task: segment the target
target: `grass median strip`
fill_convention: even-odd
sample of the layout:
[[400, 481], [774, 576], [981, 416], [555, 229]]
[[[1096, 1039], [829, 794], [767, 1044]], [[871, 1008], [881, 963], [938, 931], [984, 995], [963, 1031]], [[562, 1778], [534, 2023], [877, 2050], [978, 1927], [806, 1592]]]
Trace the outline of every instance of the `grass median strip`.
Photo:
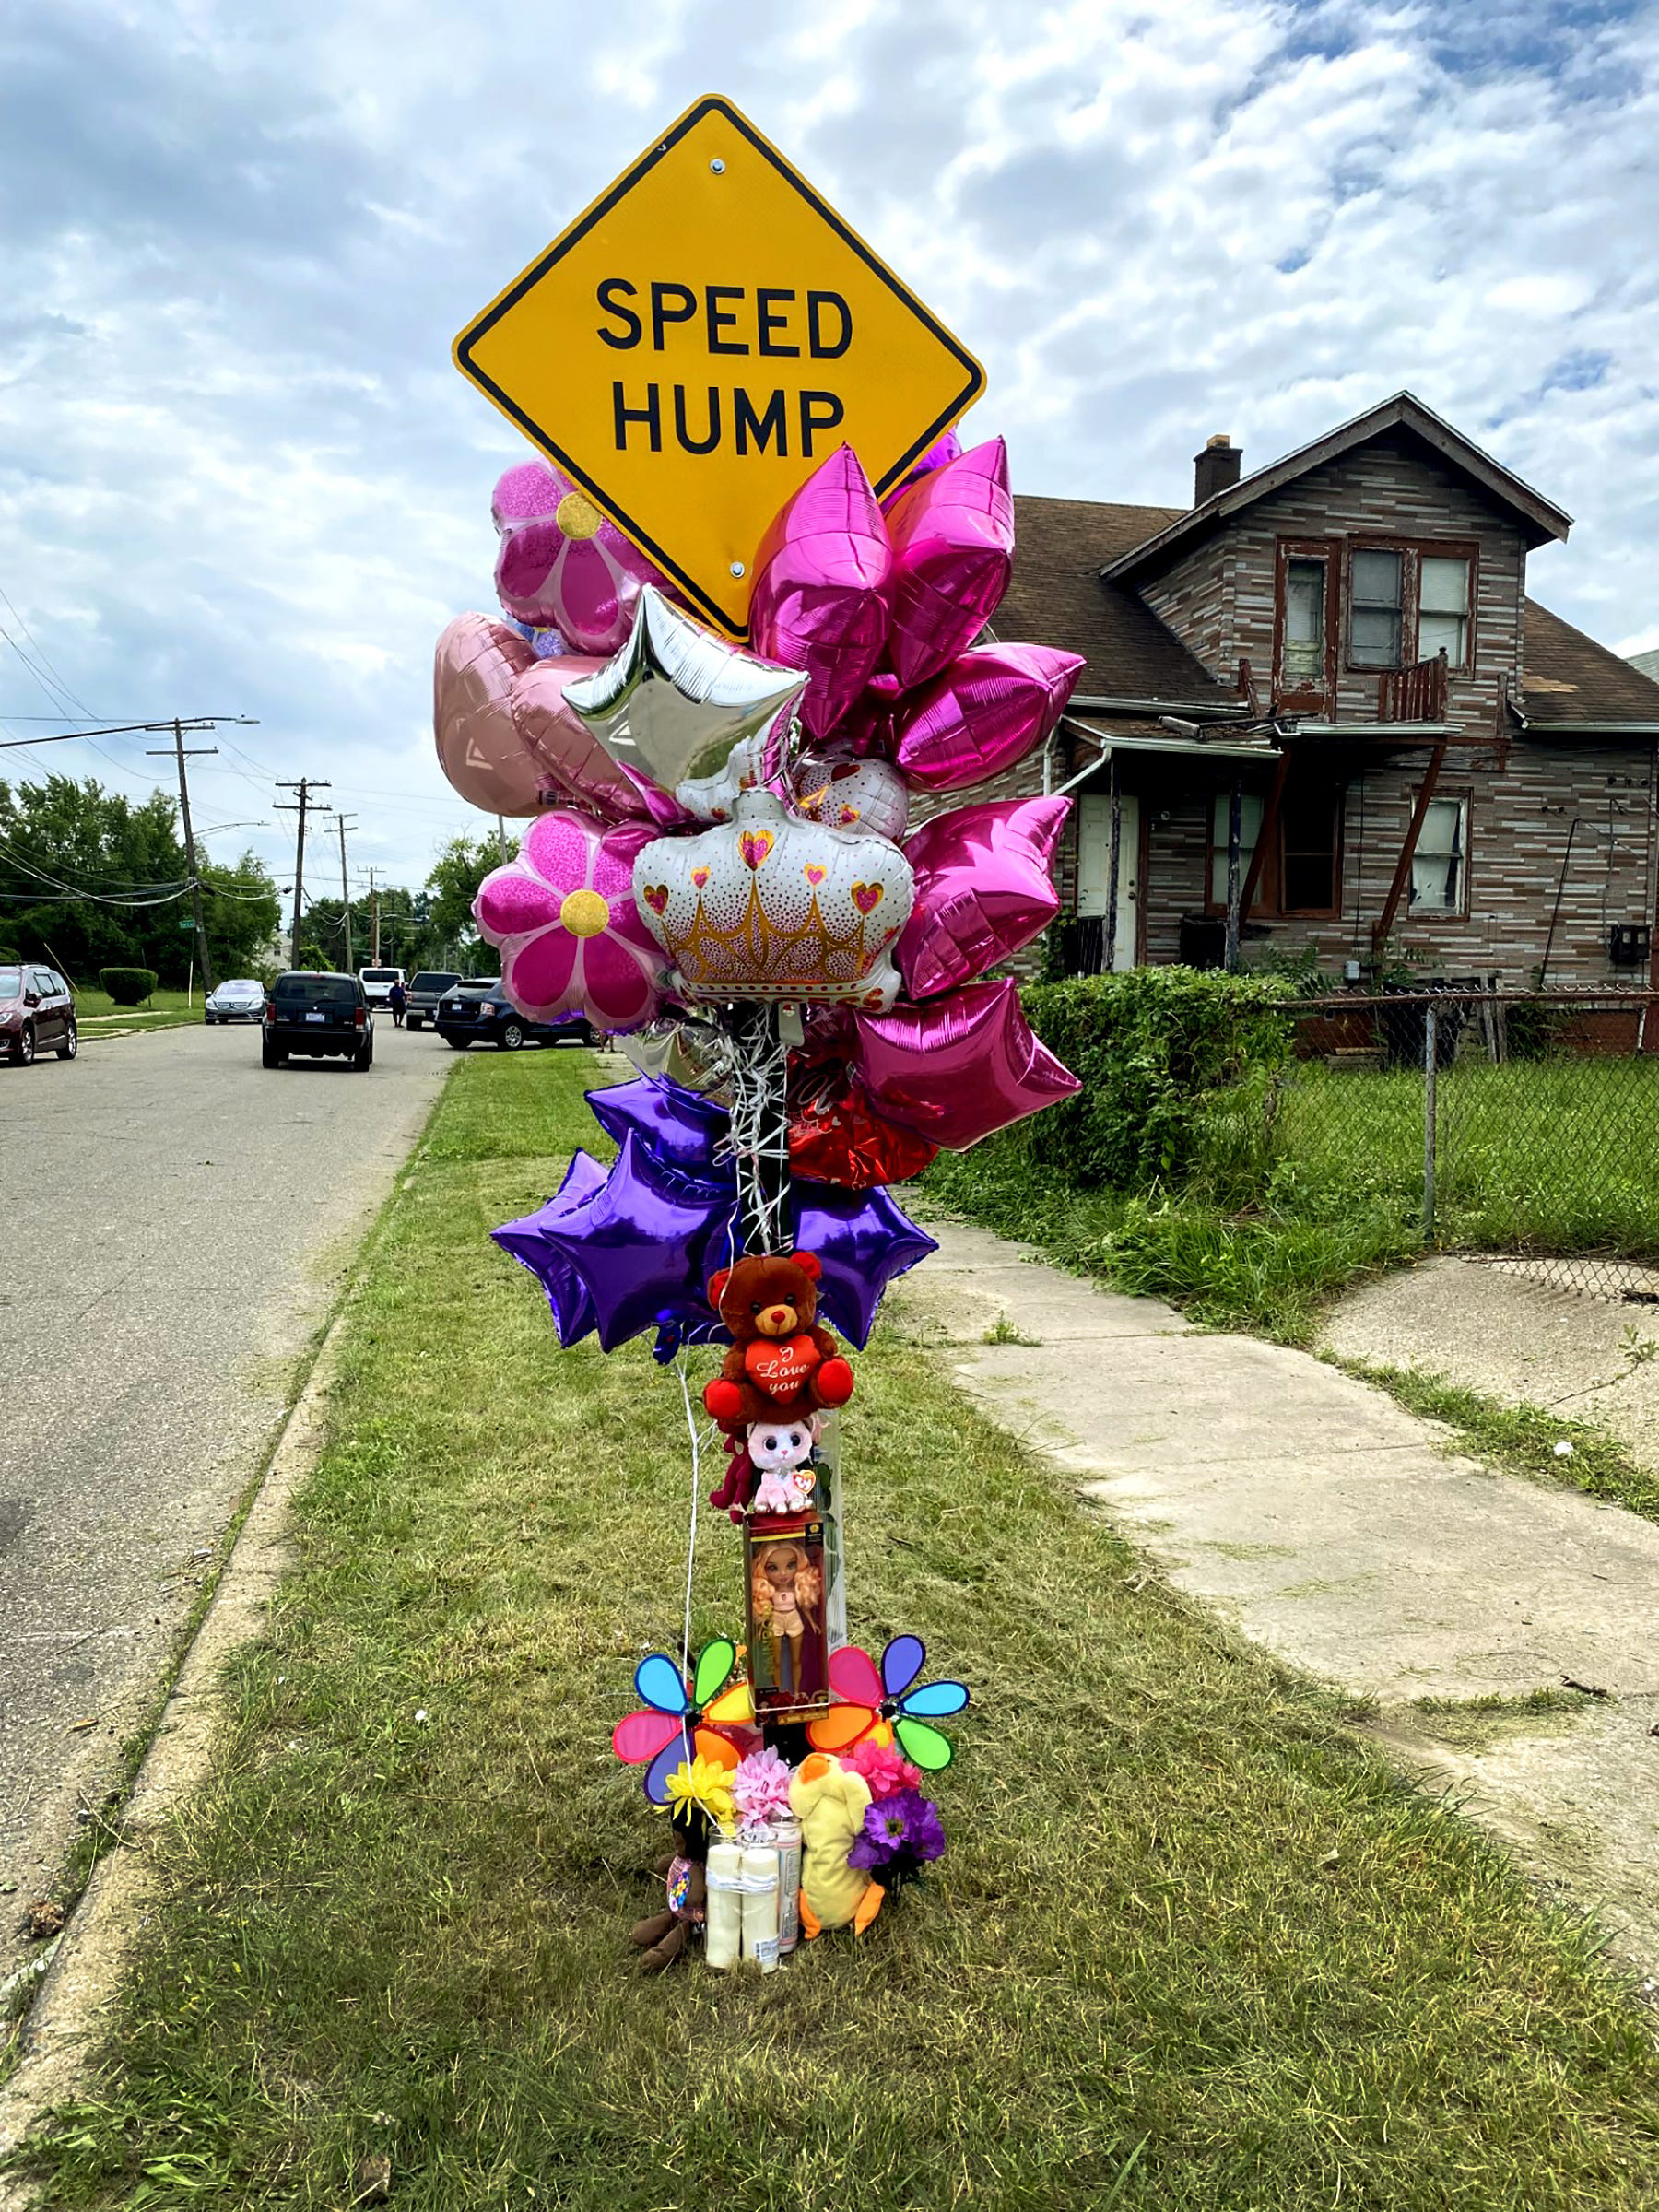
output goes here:
[[[646, 1868], [663, 1836], [606, 1744], [641, 1652], [677, 1641], [689, 1478], [679, 1392], [644, 1350], [558, 1352], [536, 1287], [487, 1243], [488, 1227], [544, 1199], [574, 1143], [606, 1151], [580, 1101], [587, 1056], [549, 1053], [462, 1064], [373, 1245], [347, 1334], [324, 1456], [300, 1501], [298, 1554], [266, 1641], [239, 1662], [219, 1775], [179, 1817], [167, 1851], [167, 1900], [145, 1943], [97, 2095], [67, 2114], [39, 2164], [54, 2203], [342, 2206], [390, 2159], [392, 2201], [405, 2208], [556, 2205], [571, 2212], [1066, 2206], [1632, 2207], [1650, 2203], [1659, 2109], [1652, 2021], [1594, 1961], [1589, 1931], [1537, 1907], [1494, 1846], [1352, 1739], [1335, 1701], [1242, 1647], [1155, 1580], [1070, 1491], [972, 1411], [894, 1313], [864, 1355], [846, 1432], [851, 1606], [863, 1641], [913, 1629], [976, 1693], [940, 1797], [951, 1847], [938, 1873], [858, 1941], [828, 1937], [772, 1978], [634, 1972], [625, 1927], [656, 1902]], [[700, 1634], [735, 1629], [740, 1592], [734, 1530], [705, 1512], [693, 1603]]]

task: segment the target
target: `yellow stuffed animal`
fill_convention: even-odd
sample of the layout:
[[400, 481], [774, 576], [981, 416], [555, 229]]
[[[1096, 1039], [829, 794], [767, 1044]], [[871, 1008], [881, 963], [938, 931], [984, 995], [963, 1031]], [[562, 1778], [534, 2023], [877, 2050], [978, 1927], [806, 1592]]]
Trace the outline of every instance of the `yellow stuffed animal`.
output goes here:
[[790, 1783], [790, 1804], [801, 1825], [804, 1849], [800, 1914], [802, 1929], [810, 1940], [825, 1929], [851, 1924], [861, 1934], [876, 1918], [887, 1892], [863, 1869], [849, 1865], [846, 1856], [860, 1830], [873, 1798], [865, 1778], [823, 1754], [811, 1754], [802, 1764]]

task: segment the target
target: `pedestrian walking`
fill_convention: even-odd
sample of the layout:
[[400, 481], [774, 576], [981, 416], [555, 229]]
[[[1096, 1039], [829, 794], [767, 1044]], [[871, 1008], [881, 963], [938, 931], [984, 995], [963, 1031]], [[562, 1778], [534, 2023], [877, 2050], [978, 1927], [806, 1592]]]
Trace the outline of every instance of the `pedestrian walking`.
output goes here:
[[408, 994], [403, 981], [397, 980], [392, 984], [388, 995], [388, 1001], [393, 1016], [395, 1029], [403, 1029], [408, 1002]]

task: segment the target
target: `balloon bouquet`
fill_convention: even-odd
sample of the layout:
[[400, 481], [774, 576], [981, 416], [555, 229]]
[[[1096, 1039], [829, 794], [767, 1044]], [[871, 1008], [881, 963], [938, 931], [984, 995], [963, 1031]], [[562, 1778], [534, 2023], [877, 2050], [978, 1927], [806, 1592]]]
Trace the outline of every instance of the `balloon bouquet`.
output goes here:
[[[854, 1371], [832, 1331], [861, 1350], [888, 1283], [935, 1248], [889, 1194], [946, 1147], [963, 1148], [1077, 1088], [1023, 1019], [1015, 982], [986, 973], [1037, 937], [1059, 907], [1050, 869], [1069, 801], [1041, 796], [964, 804], [910, 826], [911, 809], [994, 778], [1046, 741], [1081, 668], [1077, 656], [985, 634], [1012, 571], [1013, 509], [1001, 440], [964, 452], [950, 433], [882, 503], [850, 447], [834, 452], [782, 506], [756, 553], [747, 649], [724, 641], [687, 614], [658, 572], [585, 496], [539, 459], [509, 469], [494, 492], [502, 621], [465, 614], [437, 646], [434, 720], [441, 763], [460, 793], [485, 810], [533, 817], [516, 857], [486, 877], [474, 909], [515, 1006], [536, 1021], [580, 1015], [632, 1061], [635, 1077], [587, 1095], [618, 1155], [608, 1171], [580, 1150], [547, 1205], [493, 1233], [544, 1285], [562, 1346], [593, 1335], [605, 1351], [642, 1335], [679, 1374], [693, 1445], [693, 1544], [700, 1454], [717, 1440], [725, 1465], [711, 1498], [742, 1530], [745, 1640], [688, 1648], [677, 1659], [653, 1653], [636, 1670], [641, 1700], [612, 1739], [674, 1827], [665, 1908], [633, 1930], [649, 1966], [665, 1966], [698, 1935], [710, 1966], [773, 1965], [804, 1931], [869, 1924], [887, 1891], [944, 1850], [937, 1810], [920, 1786], [953, 1752], [935, 1723], [968, 1704], [961, 1683], [922, 1683], [924, 1646], [901, 1635], [876, 1661], [848, 1641], [837, 1411], [854, 1395]], [[685, 1375], [686, 1347], [724, 1347], [699, 1428]]]

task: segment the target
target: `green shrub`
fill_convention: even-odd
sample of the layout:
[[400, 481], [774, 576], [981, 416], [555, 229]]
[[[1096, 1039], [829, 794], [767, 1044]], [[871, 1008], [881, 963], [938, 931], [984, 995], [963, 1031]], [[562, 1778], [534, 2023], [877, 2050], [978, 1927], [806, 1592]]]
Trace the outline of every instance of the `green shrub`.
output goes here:
[[1293, 1023], [1284, 1006], [1285, 986], [1274, 979], [1172, 967], [1152, 967], [1030, 986], [1022, 997], [1034, 1031], [1082, 1081], [1078, 1095], [1020, 1126], [1032, 1161], [1062, 1168], [1073, 1184], [1135, 1191], [1181, 1182], [1194, 1171], [1214, 1123], [1218, 1098], [1249, 1082], [1259, 1084], [1289, 1061]]
[[105, 967], [99, 971], [100, 985], [117, 1006], [132, 1007], [138, 1006], [150, 997], [158, 980], [156, 971], [140, 967]]

